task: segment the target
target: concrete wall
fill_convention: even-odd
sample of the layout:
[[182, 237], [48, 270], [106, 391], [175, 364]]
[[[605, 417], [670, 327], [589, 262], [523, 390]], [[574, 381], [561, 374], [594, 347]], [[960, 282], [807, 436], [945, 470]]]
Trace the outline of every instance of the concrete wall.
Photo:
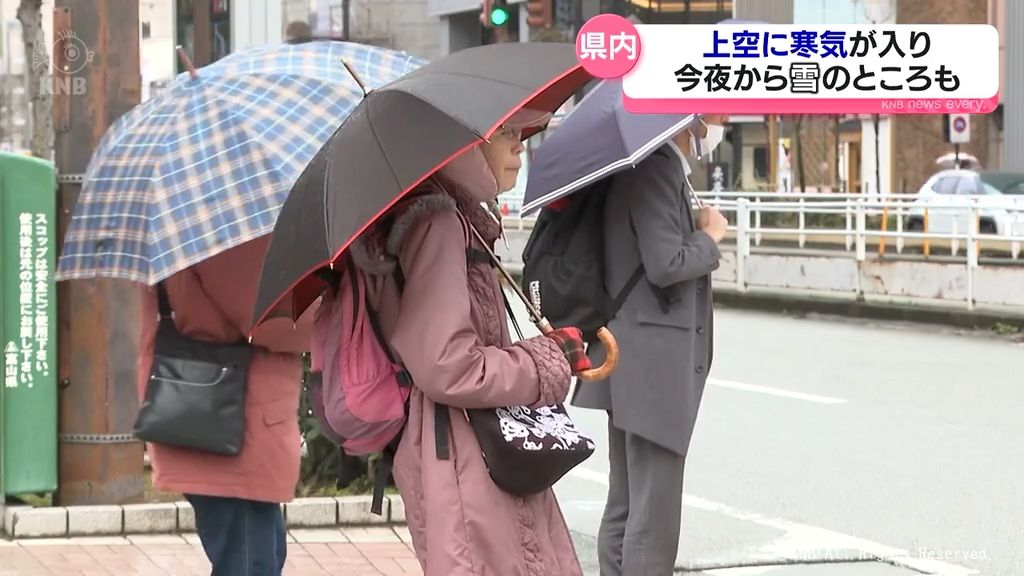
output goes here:
[[249, 47], [281, 43], [284, 27], [283, 21], [284, 11], [281, 0], [233, 0], [231, 6], [231, 48], [232, 52], [240, 51]]
[[[429, 11], [432, 3], [427, 0], [349, 0], [349, 14], [350, 36], [352, 40], [406, 51], [422, 58], [433, 59], [440, 55], [440, 20]], [[341, 36], [343, 32], [342, 0], [286, 0], [282, 7], [285, 13], [283, 25], [296, 20], [310, 23], [314, 28], [314, 34], [324, 36]]]
[[794, 11], [793, 0], [733, 0], [733, 13], [735, 18], [780, 24], [792, 23]]
[[[804, 291], [842, 296], [862, 295], [869, 300], [897, 303], [947, 304], [967, 309], [968, 296], [973, 291], [974, 304], [979, 308], [994, 309], [1012, 307], [1024, 310], [1024, 293], [1019, 288], [1024, 282], [1024, 268], [1012, 266], [983, 266], [973, 269], [969, 278], [967, 267], [959, 263], [927, 262], [916, 260], [870, 259], [860, 263], [851, 258], [816, 255], [794, 255], [761, 253], [748, 256], [744, 259], [744, 285], [747, 290]], [[723, 266], [713, 275], [716, 281], [731, 284], [737, 283], [737, 259], [734, 251], [724, 253]]]
[[352, 27], [352, 36], [355, 41], [361, 38], [371, 40], [384, 39], [390, 47], [406, 51], [421, 58], [432, 59], [440, 56], [440, 21], [435, 17], [431, 17], [428, 12], [428, 3], [424, 0], [350, 0], [350, 23]]
[[[1024, 313], [1024, 266], [980, 266], [968, 272], [965, 264], [892, 258], [881, 260], [872, 257], [860, 263], [847, 254], [791, 253], [760, 251], [743, 258], [741, 274], [734, 246], [725, 245], [723, 249], [723, 258], [712, 278], [722, 287], [735, 286], [741, 276], [743, 289], [752, 293], [762, 292], [823, 295], [851, 299], [860, 294], [871, 301], [899, 304], [941, 304], [967, 311], [968, 294], [972, 291], [977, 309], [997, 310], [1015, 309], [1018, 314]], [[500, 242], [495, 250], [512, 271], [521, 268], [521, 255], [531, 230], [517, 230], [507, 229], [509, 247]]]

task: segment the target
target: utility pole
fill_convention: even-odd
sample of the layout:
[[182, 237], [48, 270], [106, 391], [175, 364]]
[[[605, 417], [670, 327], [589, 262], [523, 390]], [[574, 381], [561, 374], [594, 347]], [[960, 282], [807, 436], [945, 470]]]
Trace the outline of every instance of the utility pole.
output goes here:
[[351, 41], [350, 16], [351, 9], [350, 4], [350, 0], [342, 0], [342, 17], [343, 37], [345, 41]]
[[774, 114], [768, 114], [768, 150], [769, 172], [769, 191], [774, 192], [778, 190], [778, 165], [779, 161], [778, 148], [778, 137], [777, 116]]
[[[58, 284], [59, 429], [60, 435], [57, 502], [61, 505], [138, 503], [143, 498], [143, 445], [132, 437], [131, 430], [139, 406], [136, 393], [141, 291], [137, 283], [106, 279], [69, 281]], [[115, 120], [139, 103], [141, 91], [139, 35], [139, 4], [137, 0], [56, 0], [53, 37], [76, 43], [78, 51], [59, 51], [76, 55], [83, 47], [93, 53], [93, 60], [73, 69], [70, 85], [83, 88], [66, 91], [57, 81], [53, 109], [59, 190], [58, 239], [60, 246], [81, 186], [81, 177], [102, 134]]]

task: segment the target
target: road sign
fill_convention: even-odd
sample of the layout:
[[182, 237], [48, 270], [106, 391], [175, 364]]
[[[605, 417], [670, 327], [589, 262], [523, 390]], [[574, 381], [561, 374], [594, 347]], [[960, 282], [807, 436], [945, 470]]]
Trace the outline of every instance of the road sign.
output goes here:
[[949, 142], [957, 144], [970, 143], [970, 115], [966, 114], [948, 114], [949, 130]]

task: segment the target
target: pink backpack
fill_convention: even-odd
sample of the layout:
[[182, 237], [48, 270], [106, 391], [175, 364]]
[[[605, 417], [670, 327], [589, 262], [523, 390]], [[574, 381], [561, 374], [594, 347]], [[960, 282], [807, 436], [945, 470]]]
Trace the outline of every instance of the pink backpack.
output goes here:
[[367, 283], [365, 275], [348, 256], [343, 272], [337, 276], [337, 282], [325, 292], [314, 317], [310, 347], [310, 375], [308, 385], [309, 404], [323, 434], [347, 454], [355, 456], [384, 453], [378, 469], [371, 511], [381, 517], [385, 490], [391, 477], [391, 466], [408, 414], [408, 401], [413, 388], [413, 380], [409, 373], [396, 359], [378, 324], [377, 315], [367, 297]]
[[[311, 344], [311, 369], [307, 387], [308, 401], [324, 435], [349, 455], [383, 454], [377, 469], [371, 512], [381, 515], [383, 496], [389, 479], [394, 455], [407, 419], [408, 399], [412, 389], [412, 377], [394, 354], [380, 329], [375, 311], [369, 304], [365, 272], [358, 268], [348, 256], [343, 267], [327, 274], [332, 285], [323, 295], [314, 320]], [[404, 277], [400, 269], [396, 267], [395, 275], [400, 291], [404, 286]]]
[[379, 328], [375, 311], [368, 305], [366, 277], [347, 257], [345, 267], [339, 276], [337, 284], [324, 293], [314, 320], [311, 347], [311, 372], [318, 377], [311, 378], [309, 387], [310, 403], [325, 435], [349, 455], [366, 455], [383, 452], [398, 438], [406, 421], [406, 402], [410, 394], [412, 382], [408, 373], [395, 357]]

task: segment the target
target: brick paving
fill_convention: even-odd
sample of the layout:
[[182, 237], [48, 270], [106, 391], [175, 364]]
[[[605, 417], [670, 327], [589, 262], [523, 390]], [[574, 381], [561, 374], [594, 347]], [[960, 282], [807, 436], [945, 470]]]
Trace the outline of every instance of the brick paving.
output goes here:
[[[188, 534], [183, 536], [143, 536], [4, 541], [0, 539], [0, 576], [191, 576], [210, 576], [210, 567], [196, 535]], [[370, 528], [366, 529], [340, 529], [292, 530], [289, 535], [288, 559], [284, 572], [285, 576], [394, 576], [423, 575], [404, 528]]]

